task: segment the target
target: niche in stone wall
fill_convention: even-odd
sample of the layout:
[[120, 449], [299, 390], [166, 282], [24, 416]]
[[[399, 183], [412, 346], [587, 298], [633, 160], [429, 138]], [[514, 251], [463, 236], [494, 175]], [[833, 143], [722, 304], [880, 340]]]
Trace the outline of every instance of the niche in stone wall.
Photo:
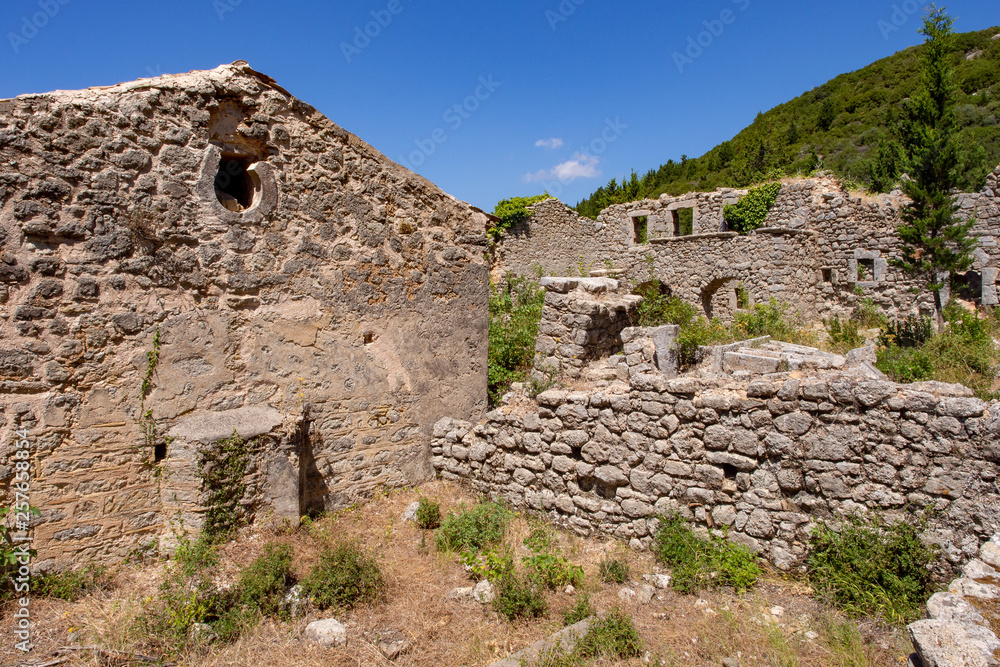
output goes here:
[[882, 257], [880, 251], [873, 251], [856, 249], [848, 263], [848, 281], [860, 287], [874, 287], [885, 281], [888, 271], [888, 261]]
[[749, 294], [740, 282], [735, 277], [727, 277], [714, 280], [704, 287], [701, 294], [702, 302], [706, 317], [710, 319], [717, 317], [724, 321], [731, 320], [734, 316], [737, 310], [747, 308], [751, 305]]
[[197, 188], [200, 198], [210, 206], [214, 214], [231, 223], [258, 223], [277, 208], [278, 193], [274, 175], [268, 163], [252, 153], [244, 152], [234, 147], [209, 144], [202, 165], [202, 172]]
[[252, 208], [255, 204], [255, 200], [259, 200], [261, 192], [261, 182], [259, 177], [252, 168], [257, 161], [255, 157], [230, 153], [222, 153], [214, 183], [215, 193], [221, 204], [230, 211], [241, 212]]

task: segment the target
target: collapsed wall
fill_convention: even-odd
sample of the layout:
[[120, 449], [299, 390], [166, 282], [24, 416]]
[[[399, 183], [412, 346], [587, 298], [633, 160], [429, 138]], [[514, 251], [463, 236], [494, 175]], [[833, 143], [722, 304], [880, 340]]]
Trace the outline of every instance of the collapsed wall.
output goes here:
[[731, 538], [752, 548], [782, 568], [792, 567], [805, 556], [810, 526], [817, 520], [834, 520], [865, 511], [877, 512], [890, 521], [911, 520], [916, 513], [929, 516], [928, 537], [942, 546], [944, 556], [954, 563], [969, 559], [1000, 527], [1000, 507], [995, 486], [1000, 455], [1000, 403], [985, 404], [963, 387], [932, 382], [904, 385], [837, 374], [802, 378], [786, 374], [740, 384], [643, 374], [633, 377], [630, 388], [619, 384], [589, 391], [545, 391], [534, 401], [524, 398], [490, 414], [478, 425], [446, 417], [434, 427], [433, 464], [444, 478], [462, 481], [515, 507], [540, 513], [583, 534], [603, 531], [639, 547], [649, 547], [660, 514], [675, 513], [705, 528], [727, 529]]
[[444, 414], [476, 420], [486, 405], [488, 267], [484, 259], [487, 217], [392, 162], [241, 61], [212, 70], [81, 91], [20, 96], [0, 108], [0, 502], [13, 503], [15, 433], [23, 429], [31, 446], [30, 503], [42, 512], [31, 521], [40, 567], [123, 558], [133, 549], [174, 535], [178, 516], [187, 530], [198, 530], [215, 490], [205, 487], [205, 473], [220, 440], [235, 433], [247, 449], [236, 518], [297, 517], [309, 510], [343, 508], [381, 487], [416, 484], [432, 476], [429, 448], [432, 426]]

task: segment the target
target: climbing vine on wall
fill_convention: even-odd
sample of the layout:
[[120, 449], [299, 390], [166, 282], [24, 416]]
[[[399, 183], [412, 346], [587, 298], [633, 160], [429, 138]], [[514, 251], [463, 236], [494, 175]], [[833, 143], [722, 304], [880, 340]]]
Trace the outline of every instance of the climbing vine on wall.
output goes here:
[[156, 426], [151, 409], [146, 409], [146, 400], [154, 387], [153, 378], [156, 372], [160, 356], [161, 338], [159, 326], [154, 331], [152, 350], [147, 351], [147, 368], [141, 385], [140, 400], [140, 415], [139, 422], [142, 429], [146, 445], [151, 450], [155, 447], [156, 437]]
[[235, 430], [229, 438], [217, 442], [202, 451], [199, 463], [199, 471], [206, 494], [206, 510], [203, 531], [205, 535], [212, 539], [223, 537], [230, 533], [244, 523], [246, 516], [241, 505], [241, 501], [246, 491], [245, 477], [250, 463], [250, 451], [254, 443], [245, 441]]
[[762, 226], [770, 209], [775, 202], [781, 187], [780, 181], [763, 185], [750, 190], [737, 204], [724, 206], [724, 216], [729, 228], [742, 234], [746, 234]]

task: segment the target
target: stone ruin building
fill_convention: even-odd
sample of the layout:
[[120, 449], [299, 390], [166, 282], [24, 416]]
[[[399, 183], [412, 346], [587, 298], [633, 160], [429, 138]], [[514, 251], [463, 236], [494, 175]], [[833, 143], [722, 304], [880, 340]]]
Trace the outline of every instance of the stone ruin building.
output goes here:
[[[656, 276], [682, 299], [698, 305], [706, 316], [729, 319], [737, 308], [776, 298], [812, 321], [849, 311], [860, 298], [870, 298], [891, 314], [904, 314], [934, 307], [924, 284], [893, 267], [889, 261], [900, 256], [897, 229], [902, 198], [899, 193], [871, 197], [847, 192], [834, 178], [822, 177], [785, 181], [762, 227], [745, 236], [727, 230], [722, 210], [746, 194], [746, 190], [724, 189], [610, 206], [594, 220], [584, 218], [554, 198], [534, 205], [532, 217], [504, 236], [497, 252], [498, 262], [508, 271], [524, 275], [580, 276], [613, 274], [626, 282], [643, 283]], [[979, 240], [972, 269], [957, 281], [963, 285], [962, 296], [986, 307], [1000, 304], [996, 285], [1000, 274], [1000, 166], [981, 192], [958, 196], [960, 214], [977, 219], [972, 233]], [[681, 235], [683, 211], [693, 220], [691, 234]], [[737, 287], [744, 289], [747, 303], [739, 303]]]
[[235, 518], [293, 520], [310, 510], [341, 508], [369, 496], [377, 488], [418, 484], [433, 477], [429, 449], [433, 424], [444, 416], [477, 420], [486, 404], [488, 266], [484, 258], [488, 217], [391, 161], [241, 61], [211, 70], [80, 91], [19, 96], [0, 105], [0, 500], [12, 506], [16, 433], [24, 432], [32, 450], [29, 501], [42, 512], [32, 520], [38, 568], [61, 568], [89, 561], [114, 561], [158, 541], [161, 546], [202, 526], [213, 495], [204, 472], [234, 445], [244, 470]]

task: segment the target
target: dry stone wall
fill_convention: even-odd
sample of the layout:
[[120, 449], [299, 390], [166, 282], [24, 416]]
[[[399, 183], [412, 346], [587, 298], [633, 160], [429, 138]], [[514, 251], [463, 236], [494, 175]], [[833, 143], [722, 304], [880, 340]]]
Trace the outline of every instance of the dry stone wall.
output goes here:
[[487, 217], [392, 162], [241, 61], [218, 69], [81, 91], [21, 96], [4, 104], [0, 124], [0, 501], [12, 501], [10, 460], [17, 430], [26, 429], [32, 452], [31, 503], [42, 510], [32, 526], [40, 563], [57, 567], [94, 560], [113, 560], [170, 533], [167, 514], [198, 517], [196, 459], [208, 444], [182, 436], [186, 422], [257, 406], [282, 416], [263, 433], [282, 460], [261, 459], [251, 472], [281, 490], [269, 497], [266, 484], [247, 479], [246, 510], [295, 516], [310, 509], [334, 509], [367, 497], [377, 487], [416, 484], [432, 475], [429, 448], [432, 425], [445, 414], [477, 419], [486, 405], [488, 268], [485, 259]]
[[443, 477], [466, 482], [481, 492], [543, 515], [583, 533], [607, 532], [638, 547], [649, 546], [660, 514], [674, 512], [706, 528], [726, 528], [732, 537], [787, 569], [803, 559], [811, 523], [874, 510], [890, 520], [908, 520], [913, 512], [931, 508], [929, 537], [942, 545], [944, 556], [956, 563], [976, 556], [980, 544], [1000, 528], [1000, 509], [994, 489], [1000, 452], [1000, 404], [975, 400], [964, 387], [931, 383], [904, 385], [833, 375], [813, 378], [769, 377], [738, 386], [688, 378], [666, 379], [652, 374], [633, 377], [630, 388], [618, 385], [592, 391], [549, 391], [489, 413], [481, 424], [445, 418], [434, 427], [433, 464]]

